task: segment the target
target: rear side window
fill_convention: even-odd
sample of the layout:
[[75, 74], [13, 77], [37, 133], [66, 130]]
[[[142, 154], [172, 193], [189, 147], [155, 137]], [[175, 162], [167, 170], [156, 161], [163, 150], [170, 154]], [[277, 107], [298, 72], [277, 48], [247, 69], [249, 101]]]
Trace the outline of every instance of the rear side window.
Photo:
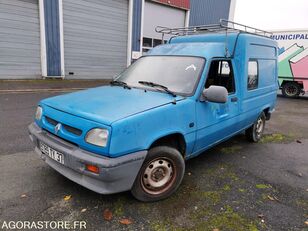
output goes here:
[[256, 61], [249, 61], [248, 64], [248, 75], [247, 88], [248, 90], [252, 90], [258, 88], [258, 72], [259, 74], [258, 67], [258, 62]]

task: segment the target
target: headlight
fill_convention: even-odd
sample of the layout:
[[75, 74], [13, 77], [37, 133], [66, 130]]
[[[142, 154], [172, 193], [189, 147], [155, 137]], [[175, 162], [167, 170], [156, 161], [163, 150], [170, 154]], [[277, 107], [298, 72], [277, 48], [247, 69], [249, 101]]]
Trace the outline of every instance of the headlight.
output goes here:
[[40, 120], [42, 116], [43, 111], [42, 107], [38, 106], [35, 114], [35, 118], [36, 120]]
[[108, 138], [108, 130], [104, 129], [97, 128], [90, 130], [87, 134], [85, 140], [86, 142], [97, 146], [104, 147], [106, 146]]

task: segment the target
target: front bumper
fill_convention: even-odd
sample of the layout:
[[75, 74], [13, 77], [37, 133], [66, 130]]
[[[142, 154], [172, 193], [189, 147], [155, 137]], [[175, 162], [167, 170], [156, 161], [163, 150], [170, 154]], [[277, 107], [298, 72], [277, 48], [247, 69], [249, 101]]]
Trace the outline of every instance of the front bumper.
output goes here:
[[[30, 138], [35, 145], [35, 150], [44, 161], [51, 167], [66, 177], [75, 182], [91, 190], [101, 194], [108, 194], [126, 191], [131, 189], [140, 168], [147, 154], [147, 151], [142, 151], [115, 158], [109, 158], [85, 151], [76, 146], [61, 139], [43, 130], [34, 123], [33, 123], [28, 126]], [[64, 165], [53, 160], [41, 152], [39, 148], [39, 140], [52, 148], [60, 152], [64, 155]], [[99, 167], [99, 174], [97, 174], [90, 172], [85, 169], [85, 164], [92, 164]]]

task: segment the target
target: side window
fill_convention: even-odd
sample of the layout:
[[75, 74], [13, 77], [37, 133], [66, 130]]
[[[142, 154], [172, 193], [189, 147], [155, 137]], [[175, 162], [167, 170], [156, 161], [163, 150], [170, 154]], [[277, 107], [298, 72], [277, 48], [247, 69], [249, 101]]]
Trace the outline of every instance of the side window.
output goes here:
[[234, 93], [235, 93], [235, 86], [233, 70], [232, 65], [230, 60], [213, 60], [210, 67], [208, 76], [205, 87], [206, 88], [210, 87], [212, 85], [221, 86], [225, 87], [228, 91], [229, 94]]
[[248, 73], [247, 88], [248, 90], [252, 90], [258, 88], [258, 62], [256, 61], [249, 61], [248, 64]]

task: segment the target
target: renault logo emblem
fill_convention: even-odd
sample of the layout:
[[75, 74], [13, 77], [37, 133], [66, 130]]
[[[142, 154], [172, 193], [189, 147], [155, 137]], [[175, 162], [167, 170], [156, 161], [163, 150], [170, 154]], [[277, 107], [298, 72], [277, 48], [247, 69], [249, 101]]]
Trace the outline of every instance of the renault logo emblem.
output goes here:
[[59, 123], [55, 126], [55, 132], [57, 135], [60, 129], [61, 129], [62, 125], [63, 124]]

